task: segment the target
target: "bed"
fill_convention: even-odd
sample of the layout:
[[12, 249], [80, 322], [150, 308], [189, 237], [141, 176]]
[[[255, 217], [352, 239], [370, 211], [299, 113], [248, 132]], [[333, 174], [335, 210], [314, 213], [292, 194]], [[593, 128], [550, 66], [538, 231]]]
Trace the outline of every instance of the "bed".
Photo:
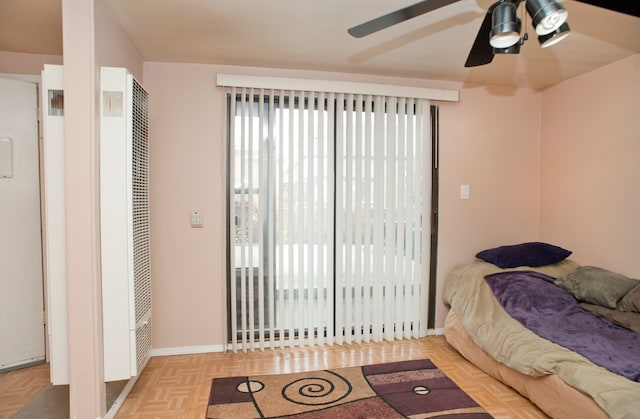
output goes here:
[[[612, 323], [611, 317], [598, 311], [620, 312], [621, 297], [615, 294], [613, 308], [599, 301], [587, 298], [582, 295], [586, 281], [574, 281], [583, 289], [573, 289], [566, 284], [573, 278], [581, 278], [593, 267], [583, 267], [567, 257], [568, 251], [563, 256], [553, 259], [529, 260], [495, 264], [496, 260], [489, 258], [492, 262], [478, 259], [474, 262], [454, 269], [447, 278], [444, 291], [444, 301], [450, 308], [445, 321], [445, 336], [448, 342], [472, 363], [525, 396], [552, 418], [640, 418], [640, 333]], [[622, 355], [603, 356], [621, 348], [587, 350], [586, 355], [582, 354], [583, 347], [573, 350], [554, 342], [564, 342], [557, 329], [545, 330], [542, 324], [561, 320], [542, 320], [542, 316], [555, 317], [544, 312], [556, 297], [546, 297], [557, 290], [560, 300], [572, 309], [570, 317], [580, 318], [579, 322], [594, 322], [616, 335], [623, 335], [631, 340], [622, 346]], [[631, 279], [617, 294], [631, 295], [631, 289], [640, 295], [640, 281]], [[625, 365], [612, 367], [605, 363], [623, 358]], [[596, 358], [604, 358], [605, 367], [590, 361], [595, 353]], [[512, 301], [515, 295], [515, 300], [522, 300], [529, 306], [517, 308]], [[529, 297], [530, 289], [540, 290], [541, 295]], [[552, 336], [540, 337], [536, 326]], [[606, 293], [611, 295], [612, 286], [604, 286]], [[532, 288], [526, 289], [523, 284], [530, 284]], [[633, 313], [636, 319], [640, 317], [640, 313]], [[563, 329], [565, 320], [559, 328]], [[510, 286], [510, 292], [504, 292]]]

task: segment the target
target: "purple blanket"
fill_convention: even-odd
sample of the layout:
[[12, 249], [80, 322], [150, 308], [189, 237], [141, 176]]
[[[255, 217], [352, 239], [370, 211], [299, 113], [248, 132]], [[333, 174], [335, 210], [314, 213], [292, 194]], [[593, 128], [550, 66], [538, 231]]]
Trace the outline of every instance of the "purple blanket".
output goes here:
[[509, 271], [485, 276], [486, 281], [505, 311], [527, 328], [541, 337], [578, 353], [597, 365], [634, 381], [640, 381], [640, 334], [618, 326], [606, 319], [597, 317], [582, 309], [573, 295], [567, 291], [553, 284], [554, 278], [543, 274], [531, 271]]

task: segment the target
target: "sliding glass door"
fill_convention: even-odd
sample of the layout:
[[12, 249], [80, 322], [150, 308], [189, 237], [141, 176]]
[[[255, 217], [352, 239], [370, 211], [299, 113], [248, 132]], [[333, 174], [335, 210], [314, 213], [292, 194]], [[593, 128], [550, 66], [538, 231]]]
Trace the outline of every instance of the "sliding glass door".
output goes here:
[[423, 146], [429, 135], [429, 103], [420, 100], [327, 93], [231, 89], [227, 95], [229, 155], [229, 336], [234, 350], [279, 345], [306, 345], [416, 336], [425, 247], [422, 238], [422, 210], [429, 199], [423, 195], [425, 175], [422, 164], [431, 148]]

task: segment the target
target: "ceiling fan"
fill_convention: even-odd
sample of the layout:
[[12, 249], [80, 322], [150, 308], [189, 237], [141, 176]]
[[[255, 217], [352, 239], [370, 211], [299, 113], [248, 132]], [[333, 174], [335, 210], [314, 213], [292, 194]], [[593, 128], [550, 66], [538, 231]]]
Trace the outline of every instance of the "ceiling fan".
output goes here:
[[[517, 17], [516, 11], [523, 0], [498, 0], [489, 7], [465, 63], [465, 67], [473, 67], [490, 63], [496, 53], [509, 54], [519, 54], [520, 47], [528, 38], [528, 34], [520, 35], [521, 19]], [[566, 21], [568, 13], [560, 2], [552, 0], [524, 0], [526, 9], [532, 19], [541, 47], [548, 47], [565, 38], [569, 33], [570, 29]], [[355, 37], [360, 38], [378, 31], [456, 2], [461, 0], [424, 0], [417, 3], [363, 23], [348, 29], [348, 33]], [[635, 0], [628, 1], [622, 0], [575, 0], [577, 1], [633, 16], [640, 17], [640, 2]]]

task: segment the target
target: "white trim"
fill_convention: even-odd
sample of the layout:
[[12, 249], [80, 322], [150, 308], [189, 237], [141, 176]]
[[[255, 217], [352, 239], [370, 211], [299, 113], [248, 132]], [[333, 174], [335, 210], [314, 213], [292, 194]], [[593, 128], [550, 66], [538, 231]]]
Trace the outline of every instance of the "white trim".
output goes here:
[[[157, 348], [151, 350], [150, 357], [199, 354], [206, 353], [219, 353], [234, 349], [231, 344], [227, 345], [221, 344], [216, 345], [209, 345], [195, 346], [179, 347]], [[444, 328], [438, 328], [434, 329], [428, 329], [426, 335], [421, 337], [432, 336], [439, 336], [444, 335]], [[329, 343], [324, 346], [334, 346]]]
[[441, 336], [445, 334], [444, 332], [444, 328], [438, 328], [434, 329], [428, 329], [427, 332], [426, 336]]
[[164, 348], [158, 348], [152, 349], [150, 355], [151, 357], [162, 356], [183, 355], [198, 354], [202, 353], [225, 352], [225, 345], [204, 345], [202, 346], [176, 347]]
[[235, 87], [256, 88], [265, 89], [326, 92], [403, 97], [407, 97], [431, 100], [457, 102], [459, 101], [459, 90], [450, 90], [382, 84], [321, 80], [252, 76], [222, 74], [217, 74], [217, 86]]
[[[210, 345], [194, 346], [180, 347], [156, 348], [151, 350], [150, 357], [181, 355], [188, 355], [206, 353], [218, 353], [233, 349], [231, 345], [217, 344], [219, 345]], [[434, 336], [444, 335], [444, 328], [438, 328], [434, 329], [428, 329], [425, 336]], [[325, 346], [334, 346], [328, 344]]]
[[65, 154], [64, 115], [57, 115], [55, 111], [50, 115], [50, 105], [48, 95], [49, 90], [64, 90], [64, 77], [63, 66], [45, 64], [41, 77], [41, 136], [42, 140], [41, 159], [41, 179], [43, 186], [44, 227], [43, 231], [45, 258], [45, 276], [48, 353], [50, 365], [50, 379], [52, 384], [57, 385], [69, 384], [69, 349], [68, 312], [66, 251], [66, 236], [65, 165]]

